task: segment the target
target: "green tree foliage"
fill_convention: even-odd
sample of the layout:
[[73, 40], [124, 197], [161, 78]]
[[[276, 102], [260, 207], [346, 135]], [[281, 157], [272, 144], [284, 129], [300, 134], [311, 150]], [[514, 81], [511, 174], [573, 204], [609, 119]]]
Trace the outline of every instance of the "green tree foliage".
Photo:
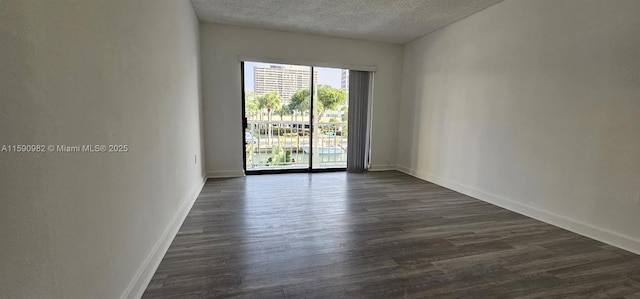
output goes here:
[[288, 105], [288, 109], [292, 111], [294, 110], [301, 111], [306, 111], [310, 109], [310, 94], [308, 89], [301, 89], [297, 91], [296, 91], [293, 96], [292, 96]]
[[257, 114], [259, 111], [258, 104], [255, 99], [253, 92], [245, 92], [245, 110], [246, 114], [251, 115]]
[[338, 105], [344, 104], [346, 99], [346, 94], [345, 90], [339, 89], [334, 88], [328, 85], [318, 85], [318, 101], [320, 105], [319, 110], [322, 111], [322, 116], [326, 110], [331, 110], [336, 109]]
[[277, 146], [273, 146], [272, 149], [272, 156], [267, 159], [267, 165], [272, 166], [286, 164], [290, 164], [292, 161], [291, 155], [291, 151], [287, 150], [284, 150]]
[[258, 108], [263, 109], [267, 109], [269, 113], [279, 110], [282, 104], [282, 100], [280, 96], [277, 92], [271, 92], [257, 97]]
[[290, 109], [289, 105], [285, 105], [276, 111], [276, 112], [280, 117], [281, 122], [283, 120], [283, 116], [287, 115], [291, 115], [292, 114], [292, 110]]
[[348, 106], [344, 106], [341, 108], [342, 112], [342, 116], [341, 118], [343, 122], [346, 122], [348, 119]]
[[[321, 112], [321, 116], [328, 110], [336, 109], [338, 105], [344, 104], [346, 100], [346, 91], [341, 89], [337, 89], [327, 85], [318, 85], [317, 88], [318, 100], [316, 109]], [[299, 89], [292, 97], [288, 106], [290, 110], [306, 111], [310, 109], [310, 93], [308, 89]]]
[[287, 105], [283, 106], [280, 110], [280, 112], [284, 115], [291, 115], [293, 111], [290, 107], [290, 105]]
[[254, 101], [246, 101], [245, 104], [245, 109], [246, 113], [251, 115], [256, 114], [260, 111], [259, 110], [257, 103]]
[[[279, 110], [282, 104], [282, 100], [280, 96], [277, 92], [271, 92], [260, 96], [256, 98], [259, 109], [267, 109], [268, 113], [268, 121], [271, 122], [271, 118], [272, 112]], [[271, 125], [268, 129], [268, 144], [272, 143], [271, 135], [272, 137], [272, 129]]]

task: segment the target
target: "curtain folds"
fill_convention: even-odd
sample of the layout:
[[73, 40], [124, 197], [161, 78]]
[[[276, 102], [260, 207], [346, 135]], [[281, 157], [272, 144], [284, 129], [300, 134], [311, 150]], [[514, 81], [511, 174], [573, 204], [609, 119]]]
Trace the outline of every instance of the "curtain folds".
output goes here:
[[361, 172], [368, 169], [369, 161], [369, 145], [370, 101], [370, 95], [372, 80], [372, 72], [349, 70], [349, 83], [348, 136], [347, 161], [347, 171], [352, 172]]

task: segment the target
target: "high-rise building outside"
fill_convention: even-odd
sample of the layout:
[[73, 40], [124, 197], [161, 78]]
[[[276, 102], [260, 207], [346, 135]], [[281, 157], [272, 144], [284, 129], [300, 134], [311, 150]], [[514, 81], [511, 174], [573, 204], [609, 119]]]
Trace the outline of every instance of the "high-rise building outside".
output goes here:
[[341, 74], [341, 89], [346, 90], [348, 91], [349, 85], [349, 70], [347, 69], [342, 69]]
[[[310, 67], [290, 65], [264, 65], [260, 66], [254, 66], [254, 92], [256, 96], [262, 95], [274, 91], [280, 95], [284, 104], [288, 104], [293, 94], [300, 89], [308, 89], [311, 78], [310, 73]], [[314, 83], [317, 83], [317, 71], [314, 71]]]

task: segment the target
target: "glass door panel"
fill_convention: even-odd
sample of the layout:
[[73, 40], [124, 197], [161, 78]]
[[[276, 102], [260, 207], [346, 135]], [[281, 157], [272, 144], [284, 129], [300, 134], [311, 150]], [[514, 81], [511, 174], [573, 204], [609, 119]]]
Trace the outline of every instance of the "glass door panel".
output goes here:
[[313, 124], [313, 150], [312, 169], [346, 168], [347, 147], [348, 87], [348, 70], [333, 68], [315, 67], [314, 69], [317, 73], [317, 81], [314, 82], [314, 94], [313, 109], [314, 113]]
[[244, 109], [247, 122], [245, 130], [245, 167], [247, 171], [302, 169], [309, 169], [310, 125], [310, 95], [311, 67], [303, 66], [253, 62], [244, 62], [244, 92], [245, 96]]
[[348, 70], [329, 68], [254, 62], [245, 61], [242, 65], [244, 96], [243, 108], [245, 123], [244, 135], [245, 169], [248, 173], [252, 172], [325, 169], [337, 169], [346, 168]]

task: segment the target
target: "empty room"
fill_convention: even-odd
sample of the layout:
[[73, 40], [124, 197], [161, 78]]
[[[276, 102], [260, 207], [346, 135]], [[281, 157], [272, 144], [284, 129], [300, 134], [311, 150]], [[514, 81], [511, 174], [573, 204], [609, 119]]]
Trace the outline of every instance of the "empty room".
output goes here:
[[634, 0], [300, 0], [0, 0], [0, 298], [640, 298], [640, 1]]

